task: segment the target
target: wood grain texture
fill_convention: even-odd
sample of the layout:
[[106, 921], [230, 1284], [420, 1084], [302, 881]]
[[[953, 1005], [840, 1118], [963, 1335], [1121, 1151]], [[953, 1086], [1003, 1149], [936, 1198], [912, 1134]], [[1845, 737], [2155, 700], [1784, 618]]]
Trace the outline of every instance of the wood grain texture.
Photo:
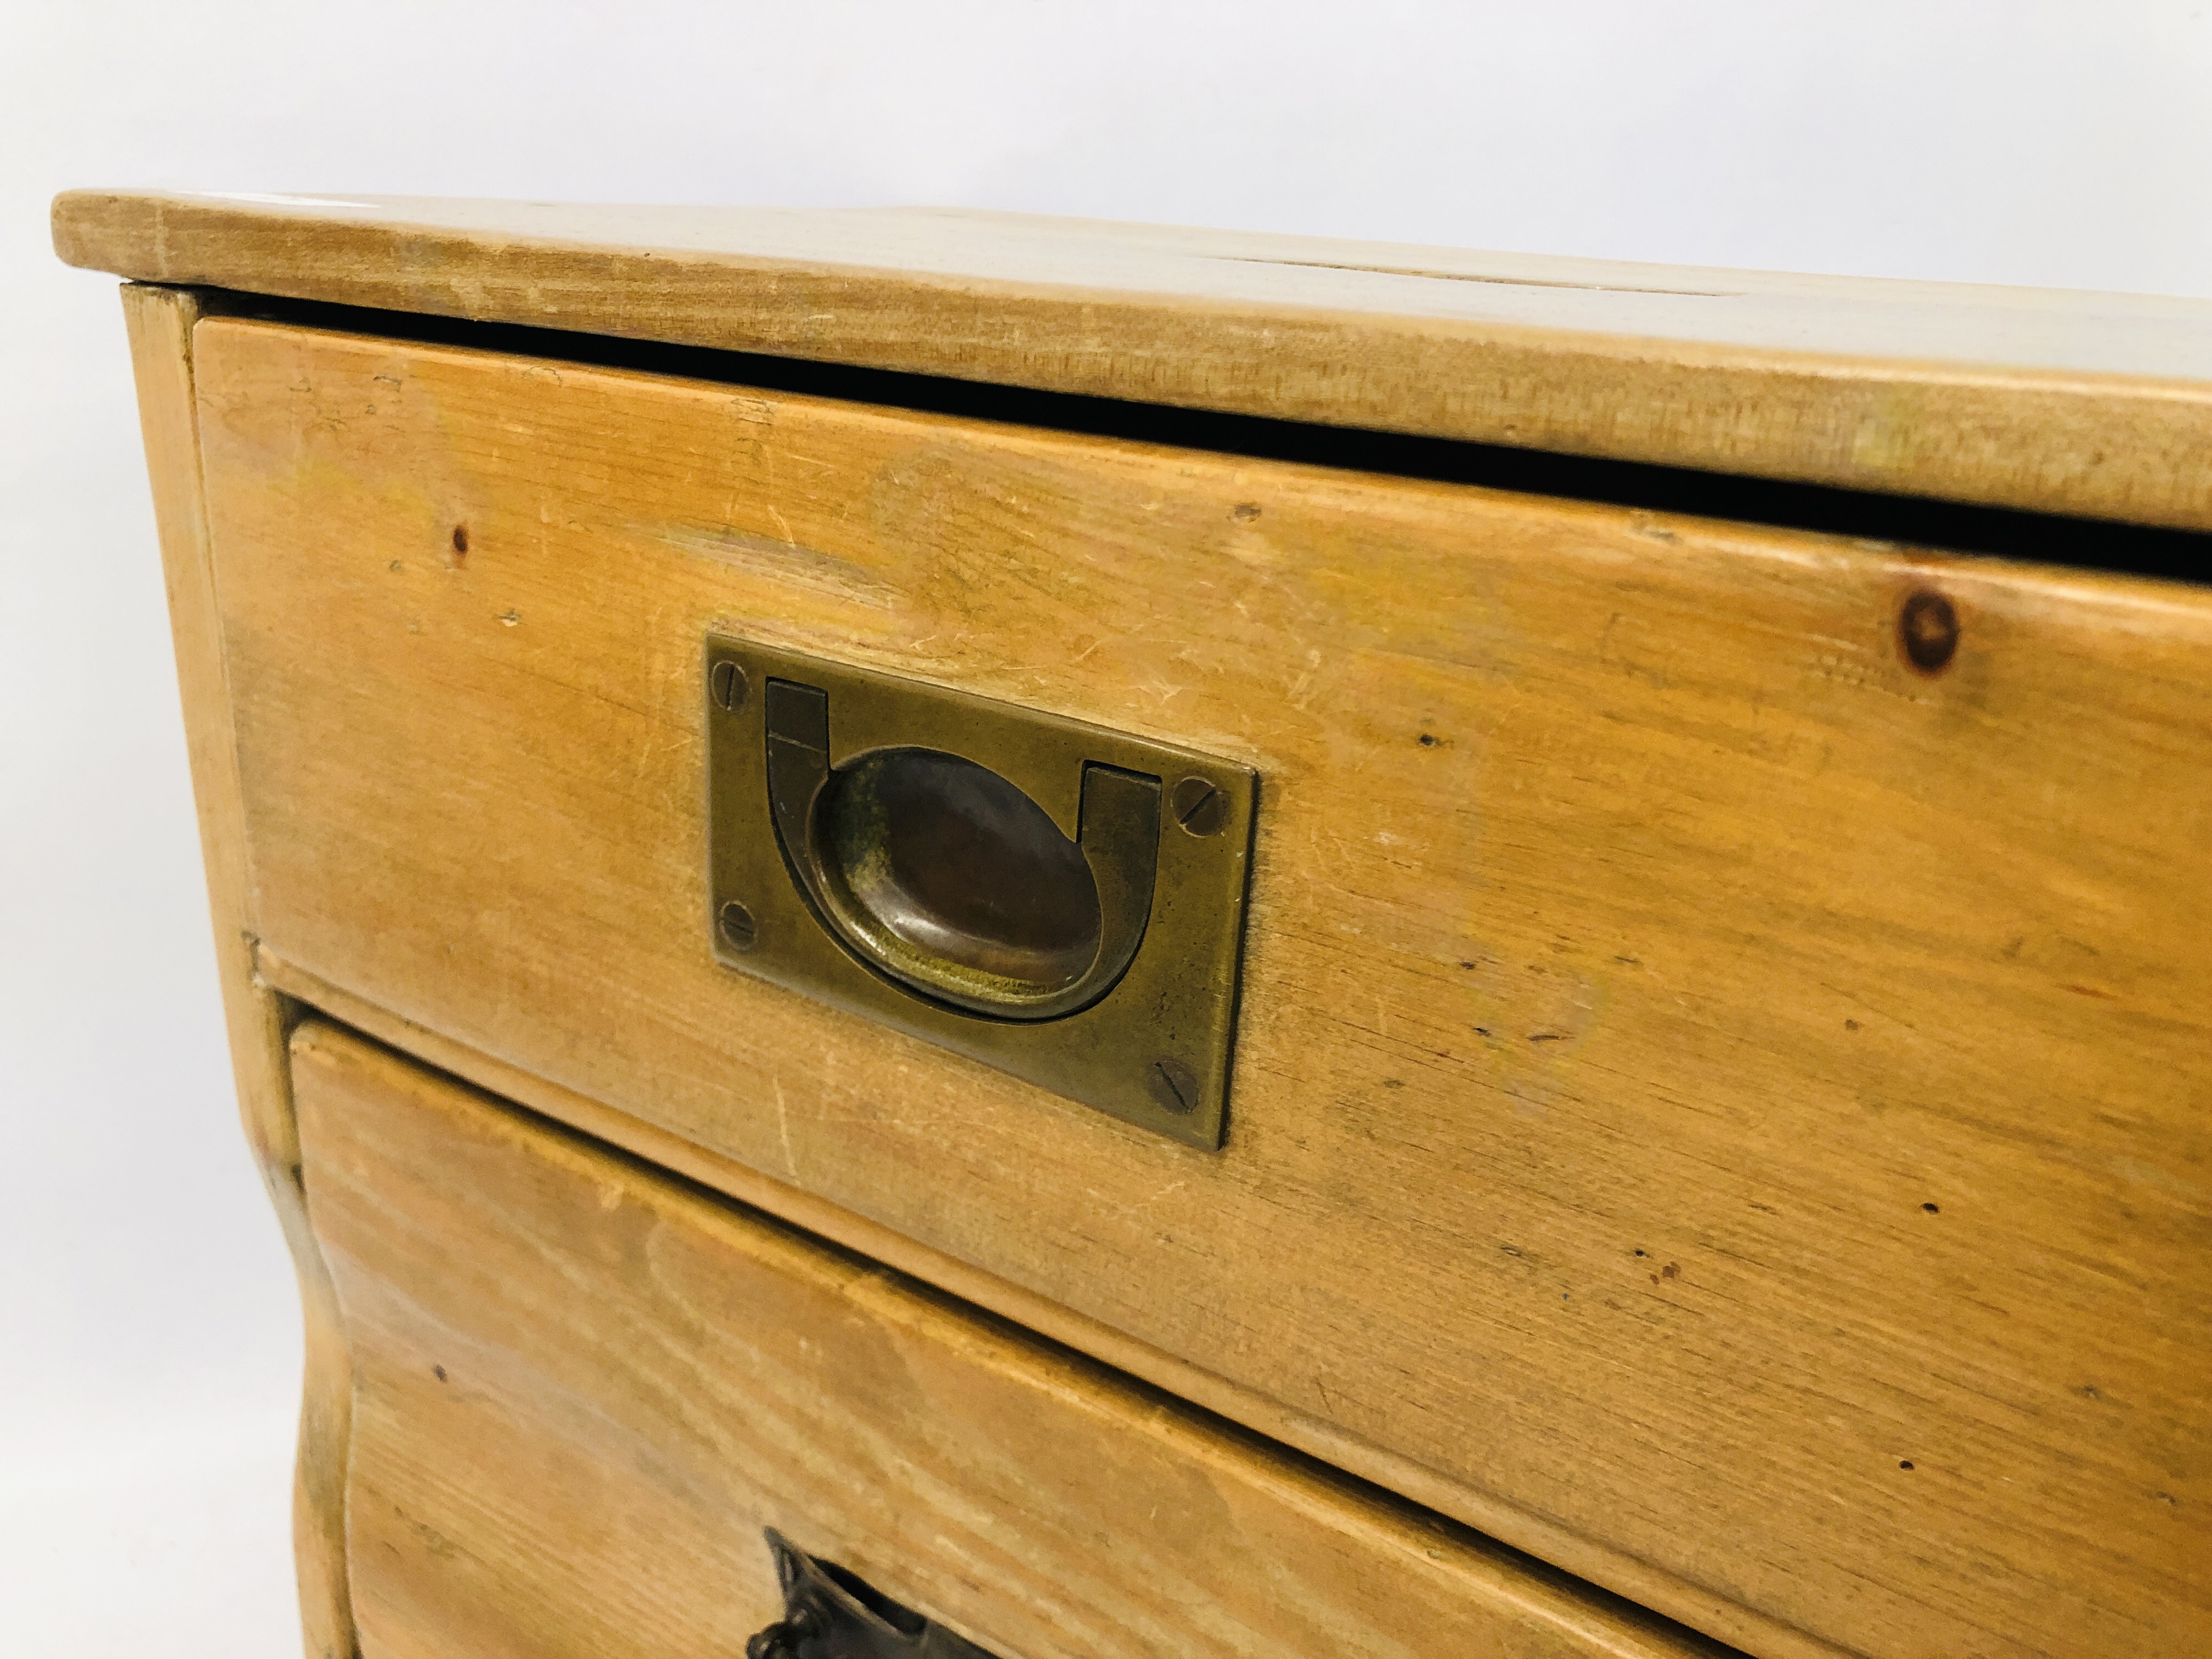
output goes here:
[[903, 1279], [540, 1124], [335, 1028], [308, 1022], [293, 1039], [309, 1197], [317, 1234], [332, 1262], [358, 1361], [350, 1516], [364, 1651], [373, 1659], [730, 1653], [781, 1609], [760, 1528], [769, 1524], [1012, 1659], [1233, 1655], [1465, 1656], [1475, 1659], [1684, 1659], [1719, 1650], [1449, 1525], [1304, 1464]]
[[[1431, 1472], [1421, 1501], [1754, 1652], [1914, 1656], [2171, 1653], [2207, 1641], [2212, 1294], [2206, 1011], [2212, 1004], [2212, 595], [1821, 538], [811, 402], [718, 386], [218, 321], [200, 330], [203, 425], [264, 940], [277, 956], [374, 1005], [785, 1181], [1298, 1413], [1297, 1444], [1397, 1486], [1383, 1455]], [[1229, 1148], [1195, 1154], [714, 965], [706, 942], [698, 642], [714, 626], [1250, 760], [1264, 780]], [[1949, 597], [1962, 638], [1943, 673], [1916, 672], [1898, 647], [1900, 605], [1923, 589]]]
[[1723, 271], [965, 212], [625, 208], [392, 198], [329, 198], [75, 191], [53, 204], [54, 245], [65, 261], [151, 280], [933, 374], [956, 378], [2199, 529], [2212, 526], [2212, 302]]
[[306, 1219], [286, 1053], [287, 1005], [257, 977], [245, 823], [213, 568], [207, 539], [193, 392], [192, 331], [202, 313], [197, 296], [172, 289], [130, 284], [122, 292], [152, 485], [186, 728], [186, 740], [208, 885], [228, 1042], [247, 1140], [279, 1217], [298, 1274], [303, 1305], [306, 1357], [294, 1498], [294, 1534], [306, 1651], [312, 1659], [348, 1659], [355, 1651], [343, 1555], [343, 1463], [351, 1382], [330, 1280]]
[[[702, 1146], [697, 1142], [562, 1087], [379, 1007], [261, 949], [255, 957], [264, 978], [302, 1004], [405, 1054], [672, 1172], [677, 1173], [1099, 1360], [1217, 1415], [1281, 1441], [1361, 1468], [1375, 1484], [1418, 1501], [1440, 1495], [1447, 1504], [1465, 1495], [1418, 1463], [1364, 1443], [1348, 1443], [1335, 1426], [1206, 1370], [848, 1209]], [[1564, 1554], [1576, 1554], [1577, 1540], [1551, 1536]]]

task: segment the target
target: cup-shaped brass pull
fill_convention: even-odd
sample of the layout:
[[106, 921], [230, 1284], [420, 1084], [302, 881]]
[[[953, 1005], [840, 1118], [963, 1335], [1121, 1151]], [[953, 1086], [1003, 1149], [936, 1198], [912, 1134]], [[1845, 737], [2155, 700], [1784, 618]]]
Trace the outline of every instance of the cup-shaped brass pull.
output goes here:
[[1097, 763], [1084, 765], [1078, 840], [1069, 841], [1043, 809], [1005, 776], [956, 755], [922, 746], [878, 748], [830, 766], [829, 695], [820, 688], [773, 678], [766, 690], [766, 760], [771, 814], [787, 866], [817, 918], [858, 960], [911, 992], [974, 1014], [1024, 1022], [1060, 1018], [1092, 1005], [1122, 976], [1142, 939], [1152, 905], [1162, 795], [1158, 778]]
[[898, 1603], [854, 1573], [832, 1562], [808, 1556], [772, 1528], [765, 1532], [787, 1607], [782, 1618], [747, 1640], [745, 1659], [992, 1659], [985, 1650], [921, 1613]]

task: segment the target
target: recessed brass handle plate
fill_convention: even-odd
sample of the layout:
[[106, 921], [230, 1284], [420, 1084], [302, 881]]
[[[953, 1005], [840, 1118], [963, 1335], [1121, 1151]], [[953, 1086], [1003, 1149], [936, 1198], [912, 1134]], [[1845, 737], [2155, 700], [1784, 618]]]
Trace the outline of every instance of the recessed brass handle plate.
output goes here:
[[717, 635], [708, 639], [704, 667], [708, 739], [710, 934], [721, 963], [884, 1023], [1185, 1143], [1211, 1149], [1222, 1144], [1257, 778], [1249, 766], [934, 686]]

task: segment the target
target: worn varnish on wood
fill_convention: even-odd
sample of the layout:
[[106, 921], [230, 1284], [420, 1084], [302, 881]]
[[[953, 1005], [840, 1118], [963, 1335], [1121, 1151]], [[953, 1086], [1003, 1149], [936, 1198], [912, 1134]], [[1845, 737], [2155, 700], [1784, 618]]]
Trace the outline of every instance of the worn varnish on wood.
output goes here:
[[[791, 1182], [1275, 1403], [1271, 1431], [1762, 1654], [2167, 1654], [2211, 1644], [2212, 1299], [2207, 1010], [2212, 1004], [2212, 595], [1486, 491], [1187, 453], [560, 365], [218, 320], [198, 330], [203, 438], [264, 951], [406, 1020]], [[713, 964], [705, 940], [698, 642], [715, 626], [1250, 760], [1266, 780], [1229, 1147], [1218, 1157], [1177, 1148]]]
[[307, 1024], [293, 1039], [309, 1198], [350, 1331], [358, 1376], [347, 1516], [365, 1659], [731, 1655], [781, 1609], [761, 1529], [769, 1524], [1011, 1659], [1286, 1656], [1492, 1659], [1690, 1659], [1717, 1650], [1416, 1511], [1278, 1456], [1202, 1418], [901, 1279], [553, 1130], [329, 1025]]
[[433, 199], [70, 191], [54, 202], [54, 242], [67, 261], [148, 280], [935, 374], [957, 378], [2164, 525], [2212, 530], [2212, 305], [2197, 301], [1714, 270], [977, 213], [615, 207]]

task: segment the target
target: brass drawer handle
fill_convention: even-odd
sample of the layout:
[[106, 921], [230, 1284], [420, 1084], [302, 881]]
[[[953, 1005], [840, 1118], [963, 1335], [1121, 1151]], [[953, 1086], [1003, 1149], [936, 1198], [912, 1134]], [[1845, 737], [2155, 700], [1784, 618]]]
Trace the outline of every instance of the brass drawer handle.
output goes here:
[[1225, 1121], [1246, 881], [1259, 802], [1251, 767], [1160, 740], [724, 635], [704, 642], [708, 878], [703, 921], [720, 963], [879, 1021], [1194, 1146], [1219, 1147]]
[[765, 1532], [787, 1604], [783, 1618], [748, 1639], [745, 1659], [993, 1659], [984, 1650], [896, 1602], [844, 1568], [807, 1556], [771, 1528]]
[[1091, 763], [1083, 769], [1079, 839], [1070, 842], [1035, 801], [997, 772], [938, 749], [911, 745], [872, 751], [838, 769], [830, 763], [830, 695], [814, 686], [773, 679], [766, 690], [768, 784], [777, 837], [788, 868], [821, 921], [858, 957], [914, 991], [974, 1013], [1012, 1020], [1056, 1019], [1096, 1003], [1121, 979], [1142, 940], [1153, 902], [1160, 821], [1159, 779]]

